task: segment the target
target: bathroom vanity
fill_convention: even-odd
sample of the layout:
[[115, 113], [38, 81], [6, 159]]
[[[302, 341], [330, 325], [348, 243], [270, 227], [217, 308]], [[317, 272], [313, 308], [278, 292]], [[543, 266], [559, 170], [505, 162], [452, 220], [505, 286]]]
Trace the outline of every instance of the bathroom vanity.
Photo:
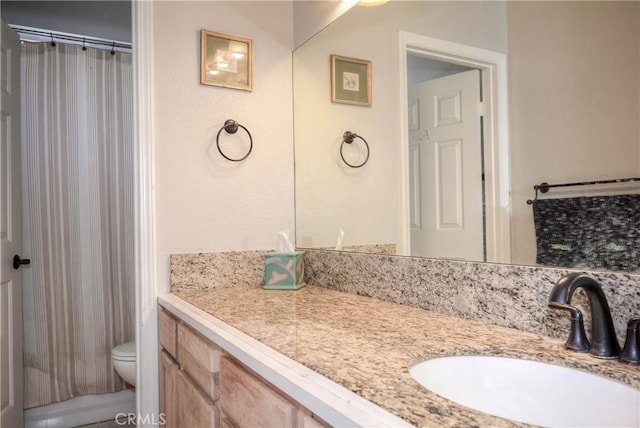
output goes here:
[[187, 322], [176, 317], [169, 311], [161, 308], [159, 315], [159, 340], [162, 348], [160, 358], [160, 411], [168, 427], [220, 427], [265, 426], [318, 428], [327, 425], [298, 403], [270, 384], [215, 343], [200, 333]]
[[488, 355], [521, 358], [574, 368], [611, 378], [640, 389], [640, 368], [611, 360], [602, 360], [563, 349], [563, 340], [461, 318], [371, 298], [309, 285], [297, 291], [275, 291], [242, 284], [228, 287], [220, 286], [204, 290], [178, 290], [160, 296], [161, 390], [161, 407], [170, 425], [244, 426], [252, 424], [287, 426], [490, 426], [519, 426], [523, 424], [466, 408], [432, 393], [413, 380], [408, 369], [412, 364], [440, 356], [461, 355]]

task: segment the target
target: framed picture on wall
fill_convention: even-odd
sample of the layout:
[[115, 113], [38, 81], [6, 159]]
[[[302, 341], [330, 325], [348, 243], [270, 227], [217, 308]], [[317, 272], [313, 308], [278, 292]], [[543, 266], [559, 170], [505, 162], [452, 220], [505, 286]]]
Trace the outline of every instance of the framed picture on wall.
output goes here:
[[253, 40], [248, 38], [202, 29], [201, 34], [201, 84], [252, 91], [253, 86]]
[[372, 84], [372, 65], [371, 61], [352, 58], [336, 55], [331, 55], [331, 101], [335, 103], [342, 103], [366, 106], [371, 106], [372, 102], [371, 90]]

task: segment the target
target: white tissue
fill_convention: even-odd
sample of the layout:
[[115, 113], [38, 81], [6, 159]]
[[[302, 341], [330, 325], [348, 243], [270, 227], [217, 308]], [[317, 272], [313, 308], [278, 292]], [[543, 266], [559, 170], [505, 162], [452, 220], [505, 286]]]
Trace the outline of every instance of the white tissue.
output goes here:
[[338, 236], [337, 241], [335, 248], [335, 250], [342, 250], [342, 244], [344, 236], [344, 230], [341, 228], [340, 227]]
[[276, 250], [279, 253], [293, 253], [295, 249], [294, 245], [291, 242], [289, 238], [289, 230], [286, 230], [278, 232]]

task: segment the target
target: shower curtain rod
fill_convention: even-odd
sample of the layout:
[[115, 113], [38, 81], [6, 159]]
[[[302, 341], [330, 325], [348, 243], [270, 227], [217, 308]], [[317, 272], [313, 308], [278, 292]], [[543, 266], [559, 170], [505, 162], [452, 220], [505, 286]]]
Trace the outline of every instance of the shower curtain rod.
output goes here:
[[[538, 197], [538, 190], [542, 193], [547, 193], [550, 188], [563, 187], [568, 187], [603, 184], [623, 183], [640, 181], [640, 177], [632, 177], [628, 178], [612, 179], [592, 181], [578, 182], [555, 184], [551, 184], [544, 182], [538, 185], [534, 185], [533, 188], [535, 191], [535, 201]], [[527, 204], [531, 204], [534, 202], [531, 200], [527, 200]]]
[[10, 27], [18, 33], [22, 41], [49, 42], [59, 42], [103, 49], [111, 49], [112, 51], [131, 52], [133, 44], [125, 42], [86, 36], [76, 34], [53, 31], [42, 29], [17, 25], [10, 25]]

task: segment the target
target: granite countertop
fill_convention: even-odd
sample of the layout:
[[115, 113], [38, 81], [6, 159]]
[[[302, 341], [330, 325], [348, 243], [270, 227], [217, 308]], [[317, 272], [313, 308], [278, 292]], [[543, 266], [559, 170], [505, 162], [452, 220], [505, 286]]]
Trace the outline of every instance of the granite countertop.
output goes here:
[[309, 285], [297, 291], [264, 290], [254, 286], [220, 287], [208, 290], [176, 291], [172, 294], [364, 398], [415, 426], [492, 426], [496, 427], [523, 426], [518, 423], [469, 409], [430, 392], [413, 380], [407, 370], [411, 364], [435, 357], [454, 355], [490, 355], [522, 358], [576, 368], [609, 377], [640, 388], [640, 368], [611, 360], [602, 360], [565, 350], [562, 340], [450, 316], [411, 307]]

